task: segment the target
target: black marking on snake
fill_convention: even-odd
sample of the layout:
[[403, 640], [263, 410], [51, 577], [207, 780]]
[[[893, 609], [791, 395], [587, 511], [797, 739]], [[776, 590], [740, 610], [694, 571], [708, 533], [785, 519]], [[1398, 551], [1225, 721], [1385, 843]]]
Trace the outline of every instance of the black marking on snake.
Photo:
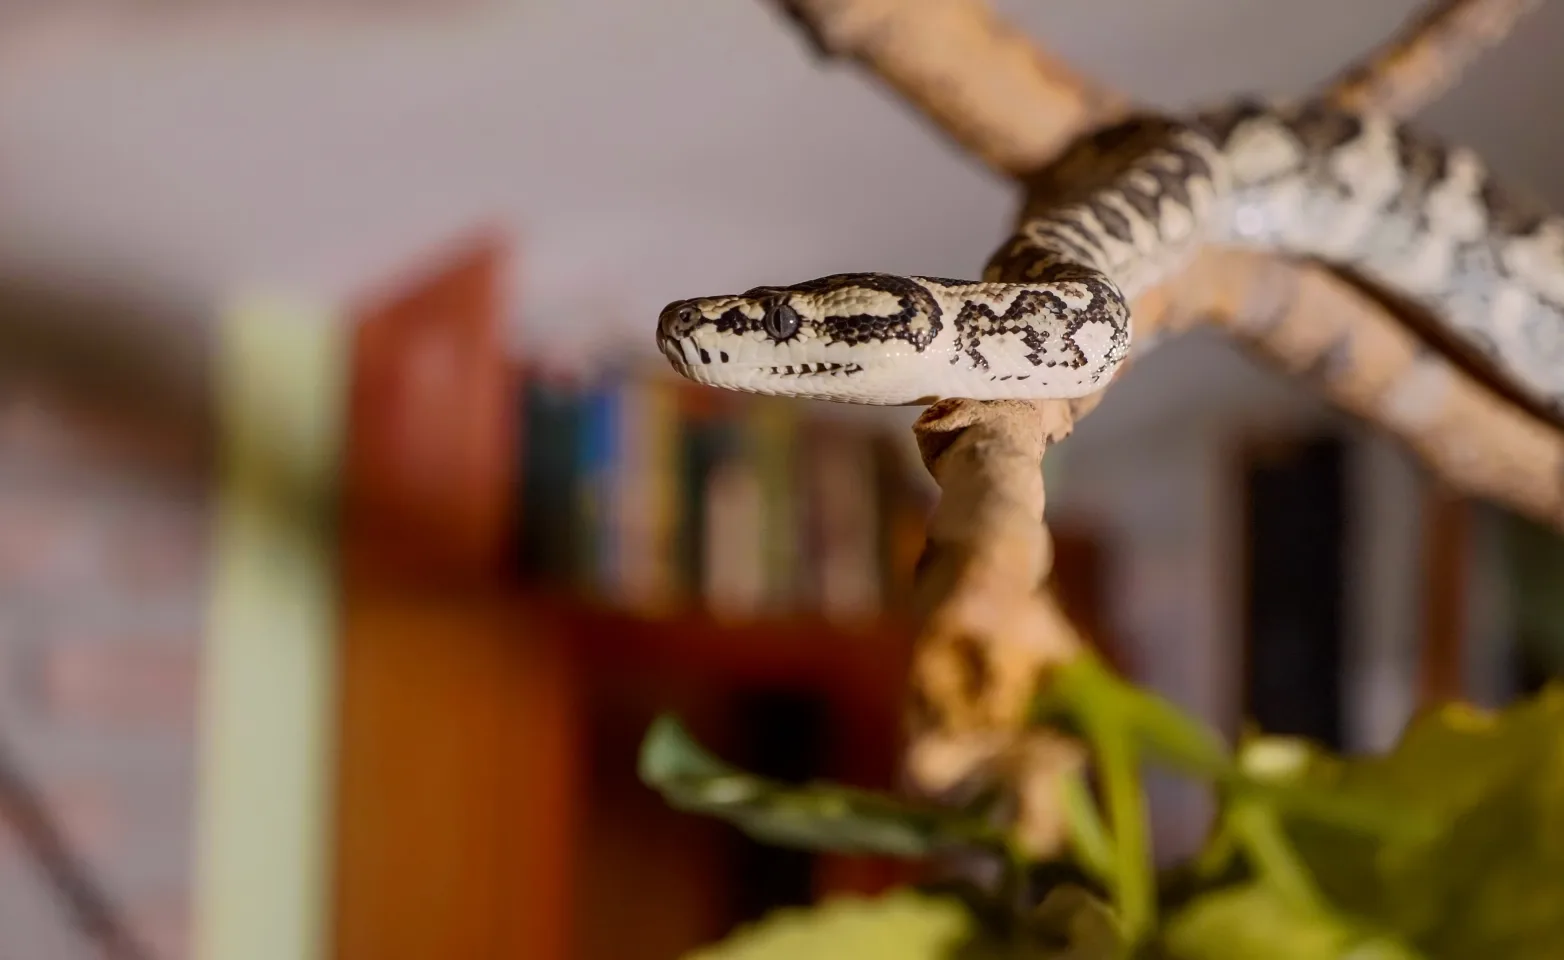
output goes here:
[[1018, 244], [1012, 255], [1017, 275], [1037, 280], [1036, 269], [1061, 259], [1061, 255], [1077, 263], [1090, 265], [1104, 262], [1106, 255], [1094, 233], [1080, 224], [1063, 216], [1047, 221], [1034, 224], [1029, 229], [1029, 242]]
[[672, 338], [672, 340], [679, 353], [681, 359], [687, 366], [689, 363], [689, 359], [685, 352], [682, 338]]
[[1427, 195], [1448, 177], [1451, 153], [1440, 144], [1418, 135], [1406, 125], [1397, 124], [1392, 128], [1398, 164], [1403, 176], [1402, 188], [1388, 200], [1384, 213], [1397, 215], [1409, 219], [1420, 233], [1428, 233], [1430, 222]]
[[708, 350], [704, 348], [699, 348], [699, 353], [703, 364], [711, 364], [711, 356]]
[[[1062, 367], [1078, 370], [1090, 361], [1075, 342], [1075, 337], [1087, 323], [1112, 322], [1113, 306], [1123, 307], [1122, 302], [1103, 279], [1082, 280], [1092, 296], [1085, 308], [1073, 309], [1057, 294], [1044, 289], [1028, 289], [1017, 294], [1001, 315], [986, 303], [967, 302], [954, 319], [957, 351], [970, 359], [974, 369], [988, 369], [990, 364], [979, 348], [985, 338], [1017, 334], [1030, 351], [1025, 357], [1033, 366]], [[1046, 360], [1045, 356], [1054, 334], [1033, 322], [1037, 316], [1050, 313], [1066, 318], [1063, 342], [1058, 346], [1069, 358], [1064, 360]], [[1128, 346], [1128, 330], [1115, 322], [1110, 355], [1121, 356]]]
[[1139, 215], [1154, 224], [1158, 222], [1161, 212], [1160, 194], [1146, 191], [1139, 186], [1126, 182], [1121, 188], [1121, 194], [1127, 204]]
[[923, 282], [947, 288], [960, 288], [973, 286], [980, 281], [976, 281], [924, 276], [919, 276], [912, 278]]
[[1496, 230], [1511, 237], [1522, 238], [1530, 236], [1539, 231], [1550, 217], [1550, 211], [1534, 198], [1522, 195], [1503, 186], [1489, 173], [1485, 171], [1479, 193], [1482, 202]]
[[1091, 284], [1103, 284], [1105, 278], [1101, 272], [1085, 265], [1065, 260], [1061, 260], [1045, 265], [1039, 272], [1039, 279], [1044, 283], [1056, 283], [1073, 282]]
[[[1564, 234], [1564, 221], [1554, 214], [1535, 196], [1511, 189], [1500, 184], [1485, 170], [1479, 195], [1492, 225], [1492, 231], [1497, 237], [1498, 246], [1493, 249], [1492, 264], [1494, 272], [1506, 279], [1514, 281], [1519, 280], [1501, 254], [1503, 244], [1534, 239], [1550, 228]], [[1564, 302], [1539, 289], [1530, 289], [1534, 296], [1553, 313], [1564, 313]], [[1559, 318], [1553, 318], [1552, 322], [1557, 323]]]
[[850, 376], [862, 372], [863, 368], [858, 364], [832, 363], [820, 362], [822, 363], [781, 366], [772, 366], [764, 369], [774, 375], [803, 376], [817, 374], [845, 375]]
[[1103, 274], [1090, 264], [1102, 261], [1103, 256], [1082, 249], [1074, 239], [1056, 229], [1057, 224], [1037, 225], [1032, 237], [1017, 237], [1005, 245], [988, 264], [985, 275], [1001, 281], [1039, 284], [1066, 281], [1099, 281]]
[[[895, 296], [899, 310], [890, 314], [832, 314], [821, 316], [806, 316], [798, 330], [809, 328], [824, 336], [824, 342], [852, 345], [900, 340], [910, 344], [921, 353], [933, 342], [943, 328], [942, 311], [938, 301], [928, 290], [910, 278], [878, 273], [835, 274], [784, 287], [757, 287], [743, 294], [746, 299], [761, 299], [794, 293], [819, 294], [846, 287], [871, 289]], [[761, 320], [746, 318], [744, 331], [761, 330]]]
[[[1189, 184], [1196, 179], [1210, 179], [1212, 170], [1203, 149], [1209, 139], [1197, 125], [1163, 116], [1138, 115], [1096, 130], [1074, 142], [1057, 161], [1025, 178], [1028, 188], [1018, 233], [1038, 237], [1051, 233], [1058, 242], [1051, 245], [1095, 266], [1108, 268], [1103, 241], [1109, 237], [1127, 243], [1133, 242], [1133, 224], [1119, 209], [1106, 203], [1108, 196], [1119, 197], [1160, 234], [1162, 199], [1169, 199], [1190, 207]], [[1029, 266], [1012, 251], [1006, 271], [1017, 278], [1029, 276]], [[1081, 224], [1084, 212], [1101, 222], [1101, 229]]]
[[719, 355], [721, 362], [726, 363], [730, 361], [729, 354], [725, 351], [719, 351]]
[[1075, 183], [1058, 184], [1047, 181], [1046, 174], [1038, 174], [1038, 183], [1061, 189], [1070, 202], [1055, 199], [1051, 208], [1035, 202], [1012, 240], [989, 262], [990, 272], [1002, 280], [1038, 282], [1044, 269], [1061, 259], [1072, 259], [1084, 265], [1106, 269], [1111, 265], [1103, 240], [1109, 238], [1131, 245], [1135, 240], [1132, 220], [1108, 201], [1108, 195], [1117, 196], [1161, 235], [1163, 202], [1172, 201], [1187, 210], [1194, 210], [1190, 187], [1196, 180], [1210, 180], [1213, 172], [1207, 156], [1198, 147], [1210, 139], [1198, 126], [1153, 117], [1133, 119], [1098, 131], [1072, 146], [1072, 154], [1093, 156], [1097, 168], [1083, 172]]
[[1362, 136], [1365, 124], [1360, 116], [1331, 106], [1323, 101], [1313, 100], [1282, 116], [1285, 124], [1300, 140], [1311, 148], [1309, 152], [1315, 156], [1333, 151]]
[[1213, 140], [1224, 148], [1235, 132], [1243, 125], [1272, 115], [1271, 108], [1263, 101], [1250, 95], [1235, 99], [1221, 108], [1200, 114], [1196, 121], [1196, 125], [1210, 135]]
[[1148, 136], [1159, 137], [1178, 125], [1176, 121], [1156, 113], [1138, 113], [1099, 128], [1087, 134], [1071, 149], [1089, 149], [1103, 155], [1123, 154], [1138, 155], [1142, 152], [1142, 141]]
[[757, 318], [750, 318], [740, 307], [734, 307], [729, 309], [710, 322], [719, 333], [741, 333], [760, 329], [761, 320]]
[[1426, 188], [1436, 186], [1449, 175], [1451, 152], [1445, 145], [1419, 133], [1406, 124], [1396, 124], [1393, 131], [1398, 163], [1409, 179]]
[[1103, 231], [1109, 236], [1123, 243], [1131, 243], [1134, 238], [1133, 228], [1128, 218], [1108, 204], [1104, 195], [1098, 194], [1088, 199], [1085, 205], [1101, 226]]
[[[1170, 143], [1144, 163], [1138, 164], [1122, 178], [1116, 190], [1161, 234], [1161, 207], [1164, 200], [1171, 200], [1186, 209], [1193, 210], [1193, 199], [1188, 188], [1196, 180], [1210, 181], [1212, 174], [1210, 164], [1200, 152]], [[1151, 179], [1156, 186], [1154, 191], [1145, 191], [1138, 181], [1144, 177]], [[1171, 163], [1152, 162], [1158, 159], [1171, 160]], [[1129, 176], [1130, 172], [1142, 175], [1133, 179]]]

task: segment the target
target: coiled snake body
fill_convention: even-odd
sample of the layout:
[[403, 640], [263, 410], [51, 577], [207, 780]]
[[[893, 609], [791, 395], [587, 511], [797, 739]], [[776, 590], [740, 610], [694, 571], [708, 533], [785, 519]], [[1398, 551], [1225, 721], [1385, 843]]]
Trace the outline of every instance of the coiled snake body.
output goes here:
[[679, 373], [698, 382], [741, 391], [873, 404], [917, 404], [943, 398], [1065, 400], [1103, 389], [1131, 351], [1130, 300], [1180, 270], [1205, 243], [1232, 245], [1321, 259], [1417, 304], [1501, 381], [1552, 414], [1564, 414], [1564, 220], [1496, 183], [1475, 152], [1444, 146], [1387, 117], [1347, 112], [1316, 103], [1281, 106], [1244, 101], [1182, 119], [1139, 115], [1086, 136], [1030, 183], [1018, 226], [989, 262], [981, 281], [855, 273], [722, 296], [675, 301], [658, 318], [657, 345]]

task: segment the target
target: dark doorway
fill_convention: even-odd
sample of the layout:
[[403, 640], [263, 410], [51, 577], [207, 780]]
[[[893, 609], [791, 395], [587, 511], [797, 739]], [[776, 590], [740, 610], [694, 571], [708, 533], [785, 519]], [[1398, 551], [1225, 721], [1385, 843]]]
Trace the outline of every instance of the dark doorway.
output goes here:
[[1245, 459], [1247, 583], [1246, 612], [1246, 713], [1266, 733], [1307, 737], [1334, 749], [1342, 748], [1341, 683], [1343, 623], [1346, 448], [1341, 438], [1322, 437], [1254, 448]]

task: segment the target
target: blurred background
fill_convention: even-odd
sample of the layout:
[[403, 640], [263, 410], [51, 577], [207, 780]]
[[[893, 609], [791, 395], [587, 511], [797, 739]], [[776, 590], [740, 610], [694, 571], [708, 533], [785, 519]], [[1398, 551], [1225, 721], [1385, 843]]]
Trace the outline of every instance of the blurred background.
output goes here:
[[[635, 779], [635, 749], [651, 717], [672, 709], [724, 757], [774, 776], [893, 783], [907, 634], [897, 615], [933, 497], [906, 430], [917, 411], [766, 402], [676, 384], [652, 349], [652, 322], [666, 301], [851, 270], [972, 276], [1004, 235], [1016, 196], [866, 77], [816, 62], [791, 25], [761, 0], [217, 3], [4, 0], [0, 8], [0, 813], [0, 959], [104, 957], [89, 929], [124, 923], [147, 959], [671, 958], [774, 906], [898, 882], [904, 868], [763, 849], [721, 826], [670, 812]], [[1564, 555], [1552, 535], [1440, 488], [1397, 449], [1209, 335], [1195, 333], [1139, 362], [1046, 466], [1064, 602], [1116, 665], [1233, 735], [1246, 720], [1352, 751], [1387, 747], [1419, 704], [1452, 695], [1496, 705], [1534, 687], [1564, 660], [1557, 582]], [[1077, 66], [1151, 103], [1175, 108], [1244, 91], [1301, 93], [1395, 32], [1412, 1], [1005, 0], [998, 9]], [[1564, 4], [1547, 3], [1421, 122], [1478, 148], [1501, 173], [1564, 206]], [[1198, 843], [1207, 813], [1198, 791], [1154, 781], [1158, 851], [1174, 858]], [[38, 813], [59, 825], [75, 863], [49, 844]]]

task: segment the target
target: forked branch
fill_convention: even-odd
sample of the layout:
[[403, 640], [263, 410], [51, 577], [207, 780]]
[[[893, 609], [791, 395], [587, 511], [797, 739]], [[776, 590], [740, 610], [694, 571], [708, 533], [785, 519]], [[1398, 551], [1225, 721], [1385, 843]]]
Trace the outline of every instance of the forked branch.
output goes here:
[[802, 28], [816, 51], [824, 57], [856, 61], [892, 88], [943, 132], [998, 172], [1019, 174], [1047, 163], [1077, 134], [1125, 107], [1124, 98], [1074, 70], [1061, 59], [1041, 52], [1029, 38], [998, 18], [984, 0], [774, 0], [784, 13]]
[[1541, 0], [1445, 0], [1432, 4], [1411, 20], [1397, 37], [1347, 69], [1330, 88], [1328, 96], [1337, 104], [1353, 109], [1382, 111], [1399, 116], [1409, 116], [1431, 103], [1455, 84], [1470, 62], [1504, 39], [1523, 16], [1539, 7]]
[[[1083, 76], [997, 19], [982, 0], [777, 0], [828, 55], [854, 59], [891, 85], [949, 136], [965, 145], [1000, 173], [1017, 174], [1045, 165], [1067, 143], [1091, 125], [1126, 107], [1127, 99]], [[1561, 526], [1554, 459], [1535, 453], [1563, 444], [1552, 432], [1453, 366], [1443, 378], [1456, 385], [1439, 411], [1424, 411], [1418, 426], [1357, 401], [1365, 391], [1354, 382], [1382, 382], [1392, 374], [1367, 357], [1352, 375], [1320, 387], [1332, 401], [1375, 422], [1410, 445], [1447, 483]], [[1472, 60], [1498, 42], [1540, 0], [1443, 0], [1411, 19], [1399, 35], [1343, 73], [1328, 89], [1335, 100], [1400, 114], [1420, 108], [1448, 87]], [[1369, 305], [1346, 284], [1328, 282], [1324, 268], [1306, 267], [1297, 277], [1318, 275], [1286, 289], [1311, 291], [1311, 308], [1321, 317], [1342, 317], [1386, 331], [1400, 327], [1399, 319], [1382, 307]], [[1265, 328], [1232, 328], [1274, 365], [1289, 373], [1308, 368], [1316, 361], [1294, 342]], [[1196, 297], [1214, 293], [1208, 282], [1180, 291], [1179, 281], [1161, 295], [1177, 298], [1189, 318], [1230, 316], [1220, 301], [1201, 305]], [[1136, 305], [1138, 336], [1154, 328], [1147, 301]], [[1430, 358], [1417, 367], [1425, 382], [1447, 366]], [[1471, 466], [1475, 461], [1503, 466], [1504, 480]], [[1292, 304], [1273, 304], [1272, 315], [1286, 314]], [[1248, 281], [1240, 275], [1232, 283], [1248, 289]], [[1461, 439], [1438, 440], [1448, 430]]]
[[[914, 664], [908, 773], [914, 787], [941, 792], [981, 769], [1006, 768], [1024, 799], [1020, 826], [1031, 847], [1046, 850], [1058, 839], [1050, 786], [1074, 756], [1050, 743], [1015, 736], [1038, 675], [1079, 651], [1083, 640], [1041, 587], [1051, 563], [1040, 462], [1048, 444], [1066, 435], [1100, 397], [1077, 402], [990, 403], [951, 401], [931, 406], [915, 427], [926, 465], [943, 490], [916, 585], [921, 627]], [[1392, 314], [1320, 268], [1288, 265], [1267, 258], [1208, 251], [1187, 275], [1143, 297], [1135, 304], [1137, 337], [1213, 320], [1289, 374], [1310, 376], [1329, 399], [1400, 437], [1450, 483], [1564, 525], [1557, 480], [1564, 457], [1564, 436], [1517, 410], [1442, 358], [1420, 350], [1417, 337]], [[1001, 23], [981, 0], [776, 0], [805, 28], [821, 52], [861, 63], [997, 172], [1018, 176], [1047, 165], [1075, 136], [1126, 108], [1126, 99], [1078, 74]], [[1331, 97], [1395, 113], [1416, 109], [1441, 92], [1478, 53], [1492, 45], [1535, 0], [1456, 0], [1434, 9], [1342, 78]]]

